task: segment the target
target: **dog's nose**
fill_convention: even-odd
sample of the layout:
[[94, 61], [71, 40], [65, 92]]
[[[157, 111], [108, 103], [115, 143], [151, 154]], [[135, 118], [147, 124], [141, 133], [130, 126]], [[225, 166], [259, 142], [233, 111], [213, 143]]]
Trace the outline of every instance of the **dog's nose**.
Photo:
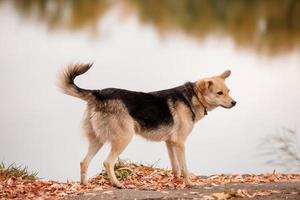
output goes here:
[[237, 102], [233, 100], [231, 103], [233, 107], [234, 106], [235, 106]]

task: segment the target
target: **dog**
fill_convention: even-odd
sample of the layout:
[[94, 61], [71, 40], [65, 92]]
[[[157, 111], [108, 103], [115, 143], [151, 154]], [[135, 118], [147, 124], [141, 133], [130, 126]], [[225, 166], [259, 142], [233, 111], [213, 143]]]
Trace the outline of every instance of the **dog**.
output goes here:
[[208, 78], [201, 79], [194, 82], [188, 82], [180, 86], [164, 90], [146, 93], [114, 88], [109, 88], [97, 90], [83, 89], [74, 84], [74, 79], [78, 76], [83, 74], [91, 68], [92, 64], [71, 64], [60, 73], [59, 78], [59, 86], [64, 93], [84, 100], [87, 104], [83, 121], [84, 133], [87, 138], [88, 144], [88, 149], [84, 158], [80, 163], [81, 184], [87, 184], [87, 178], [86, 176], [88, 167], [91, 160], [103, 145], [108, 142], [111, 143], [111, 149], [109, 155], [103, 163], [110, 180], [113, 185], [120, 188], [125, 186], [118, 181], [114, 172], [114, 165], [118, 157], [130, 142], [135, 133], [150, 141], [164, 141], [166, 145], [174, 177], [183, 177], [186, 185], [193, 185], [190, 179], [185, 156], [185, 143], [196, 122], [203, 118], [208, 112], [220, 106], [226, 108], [231, 108], [237, 104], [229, 94], [229, 90], [225, 83], [225, 79], [232, 73], [228, 70], [219, 75]]

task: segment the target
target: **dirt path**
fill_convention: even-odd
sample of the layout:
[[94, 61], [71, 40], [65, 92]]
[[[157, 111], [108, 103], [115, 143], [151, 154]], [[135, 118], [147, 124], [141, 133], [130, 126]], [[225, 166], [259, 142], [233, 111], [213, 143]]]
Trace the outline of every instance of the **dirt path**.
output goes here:
[[[123, 189], [108, 189], [93, 193], [88, 193], [82, 194], [78, 196], [69, 198], [71, 200], [94, 200], [103, 199], [107, 200], [114, 199], [177, 199], [200, 199], [207, 200], [220, 199], [227, 197], [231, 199], [250, 199], [254, 200], [265, 199], [281, 199], [300, 200], [300, 182], [282, 182], [280, 183], [247, 184], [240, 183], [236, 184], [230, 184], [218, 186], [209, 187], [201, 186], [197, 186], [190, 189], [172, 190], [150, 191], [141, 190]], [[249, 196], [241, 197], [235, 197], [236, 194], [238, 194], [238, 190], [242, 191], [246, 191]], [[216, 196], [212, 195], [215, 194]], [[251, 198], [249, 197], [254, 196]]]

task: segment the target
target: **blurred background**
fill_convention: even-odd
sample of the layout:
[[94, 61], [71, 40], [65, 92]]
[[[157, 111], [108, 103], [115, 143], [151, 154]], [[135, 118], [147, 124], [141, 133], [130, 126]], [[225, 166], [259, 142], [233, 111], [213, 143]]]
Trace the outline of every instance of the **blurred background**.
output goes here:
[[[186, 82], [221, 73], [227, 69], [232, 69], [232, 75], [226, 80], [233, 97], [238, 103], [235, 108], [228, 110], [218, 108], [197, 124], [187, 142], [187, 160], [191, 172], [200, 175], [207, 175], [219, 173], [260, 173], [276, 171], [300, 171], [299, 142], [300, 102], [300, 1], [294, 0], [180, 0], [121, 0], [0, 0], [0, 161], [27, 165], [31, 169], [39, 171], [39, 177], [63, 181], [67, 180], [79, 180], [79, 163], [86, 152], [86, 143], [81, 134], [80, 126], [85, 103], [78, 99], [63, 95], [55, 85], [57, 72], [71, 62], [94, 62], [94, 66], [87, 74], [76, 79], [76, 83], [85, 88], [97, 89], [109, 87], [116, 87], [139, 91], [149, 91], [165, 89], [180, 85]], [[121, 158], [170, 168], [166, 149], [164, 143], [147, 142], [136, 135], [133, 140], [122, 154]], [[108, 154], [108, 144], [96, 156], [91, 163], [88, 176], [92, 176], [102, 171], [102, 162]]]

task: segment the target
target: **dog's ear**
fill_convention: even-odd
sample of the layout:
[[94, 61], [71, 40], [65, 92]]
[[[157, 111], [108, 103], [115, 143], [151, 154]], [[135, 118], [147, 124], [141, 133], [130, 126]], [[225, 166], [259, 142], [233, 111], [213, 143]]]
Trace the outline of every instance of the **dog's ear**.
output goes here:
[[204, 94], [206, 90], [207, 90], [212, 86], [213, 82], [210, 80], [199, 80], [201, 81], [197, 81], [196, 84], [197, 90], [202, 94]]
[[220, 75], [219, 76], [224, 79], [225, 79], [230, 76], [231, 72], [230, 70], [227, 70], [225, 71]]

